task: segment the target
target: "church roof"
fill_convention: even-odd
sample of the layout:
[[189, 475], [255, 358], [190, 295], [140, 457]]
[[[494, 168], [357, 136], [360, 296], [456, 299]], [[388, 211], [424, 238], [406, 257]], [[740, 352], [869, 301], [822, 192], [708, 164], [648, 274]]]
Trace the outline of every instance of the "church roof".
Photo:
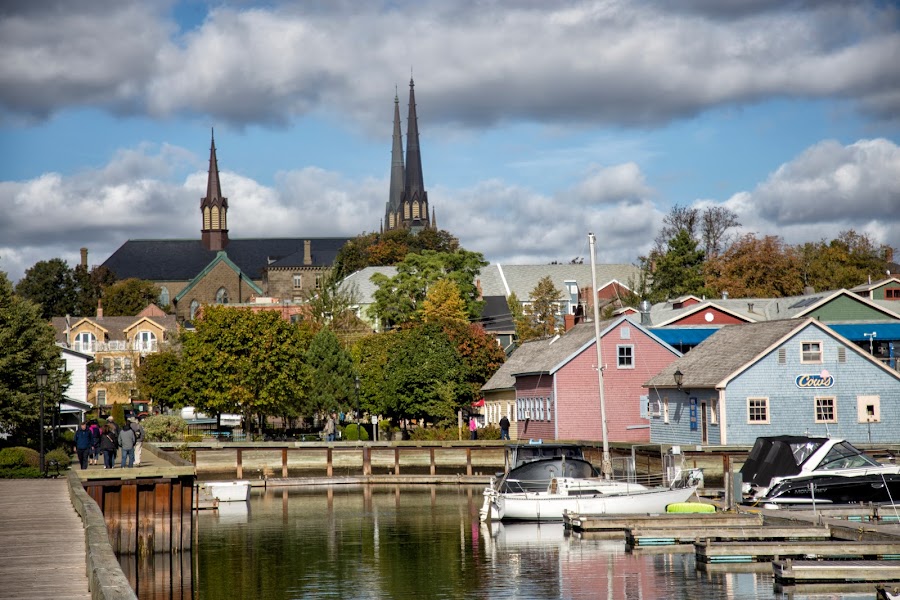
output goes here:
[[[217, 257], [217, 251], [205, 249], [200, 239], [176, 239], [172, 240], [129, 240], [116, 250], [103, 264], [117, 275], [119, 279], [135, 278], [152, 281], [190, 281]], [[312, 265], [305, 266], [327, 267], [332, 265], [341, 247], [347, 242], [349, 238], [257, 238], [253, 239], [231, 239], [225, 249], [228, 258], [250, 278], [256, 280], [262, 279], [263, 270], [271, 265], [282, 267], [304, 266], [302, 261], [304, 240], [311, 241], [311, 253]]]

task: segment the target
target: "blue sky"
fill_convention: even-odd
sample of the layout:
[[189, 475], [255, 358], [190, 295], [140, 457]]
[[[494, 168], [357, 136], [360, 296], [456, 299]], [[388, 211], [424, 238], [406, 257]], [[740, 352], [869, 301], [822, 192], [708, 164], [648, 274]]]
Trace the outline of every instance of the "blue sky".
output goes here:
[[405, 134], [410, 72], [414, 74], [425, 185], [440, 226], [493, 262], [539, 263], [585, 256], [588, 232], [597, 233], [599, 262], [633, 263], [647, 251], [671, 206], [726, 206], [739, 216], [741, 232], [780, 236], [790, 244], [833, 238], [851, 228], [880, 243], [900, 248], [900, 13], [894, 2], [736, 0], [523, 2], [519, 1], [253, 2], [90, 0], [62, 3], [47, 1], [6, 4], [0, 11], [0, 264], [15, 282], [36, 261], [61, 257], [76, 265], [81, 246], [89, 248], [91, 265], [100, 264], [128, 238], [199, 238], [199, 200], [204, 193], [211, 130], [214, 126], [231, 238], [351, 236], [378, 229], [387, 197], [394, 93], [399, 95]]

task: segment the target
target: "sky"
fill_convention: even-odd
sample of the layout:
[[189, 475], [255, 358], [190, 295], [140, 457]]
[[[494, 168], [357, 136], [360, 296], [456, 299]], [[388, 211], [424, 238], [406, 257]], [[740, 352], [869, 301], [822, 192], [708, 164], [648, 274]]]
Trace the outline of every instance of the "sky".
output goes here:
[[897, 249], [900, 241], [900, 4], [884, 0], [600, 0], [596, 1], [488, 0], [281, 1], [277, 0], [8, 0], [0, 4], [0, 268], [15, 282], [36, 262], [59, 257], [78, 265], [80, 247], [88, 248], [90, 266], [99, 265], [128, 239], [198, 239], [213, 128], [231, 239], [262, 237], [350, 237], [379, 229], [388, 195], [394, 102], [398, 94], [405, 136], [410, 77], [414, 77], [424, 181], [438, 225], [493, 263], [538, 264], [589, 257], [588, 233], [596, 234], [598, 263], [636, 263], [648, 250], [672, 206], [728, 207], [742, 224], [733, 234], [779, 235], [788, 245], [832, 239], [850, 229]]

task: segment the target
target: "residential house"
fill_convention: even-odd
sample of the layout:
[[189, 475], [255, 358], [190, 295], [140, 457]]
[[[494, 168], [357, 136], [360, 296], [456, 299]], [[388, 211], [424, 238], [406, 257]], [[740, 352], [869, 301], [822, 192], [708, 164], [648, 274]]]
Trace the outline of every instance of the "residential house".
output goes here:
[[651, 410], [651, 443], [690, 445], [752, 445], [759, 436], [788, 435], [840, 436], [857, 443], [896, 442], [896, 432], [900, 426], [900, 372], [893, 370], [859, 346], [816, 318], [778, 320], [724, 326], [689, 352], [667, 366], [647, 381]]
[[93, 356], [64, 347], [61, 347], [61, 356], [65, 364], [65, 369], [69, 376], [69, 385], [57, 400], [61, 427], [70, 429], [74, 429], [85, 419], [84, 415], [94, 407], [88, 400], [88, 364], [94, 361]]
[[[565, 333], [551, 338], [525, 342], [513, 352], [509, 359], [482, 388], [488, 423], [496, 423], [505, 412], [516, 425], [514, 432], [518, 439], [570, 440], [601, 441], [600, 386], [594, 322], [583, 322]], [[599, 322], [603, 371], [604, 404], [606, 409], [608, 441], [640, 443], [650, 441], [647, 395], [641, 384], [679, 356], [679, 352], [637, 323], [626, 317]]]

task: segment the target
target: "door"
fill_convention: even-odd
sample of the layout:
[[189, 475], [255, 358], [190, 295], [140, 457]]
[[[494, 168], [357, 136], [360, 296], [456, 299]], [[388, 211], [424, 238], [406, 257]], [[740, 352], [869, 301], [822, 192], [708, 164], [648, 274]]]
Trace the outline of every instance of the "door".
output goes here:
[[703, 445], [707, 445], [709, 443], [708, 438], [707, 413], [707, 402], [701, 402], [700, 407], [700, 414], [701, 440]]

